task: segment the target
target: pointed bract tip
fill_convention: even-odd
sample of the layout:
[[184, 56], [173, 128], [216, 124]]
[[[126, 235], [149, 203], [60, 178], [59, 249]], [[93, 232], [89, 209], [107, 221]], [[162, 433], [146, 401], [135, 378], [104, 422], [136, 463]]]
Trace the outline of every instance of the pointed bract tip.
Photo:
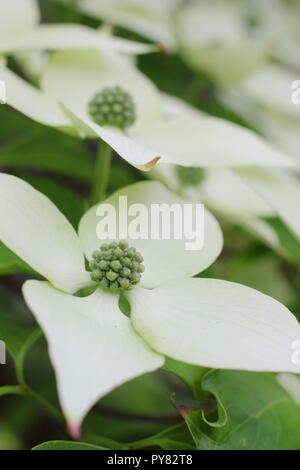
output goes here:
[[112, 23], [108, 22], [104, 23], [103, 24], [100, 28], [100, 31], [105, 34], [109, 35], [113, 35], [114, 31], [114, 25]]
[[162, 157], [156, 157], [147, 163], [143, 165], [138, 165], [137, 168], [143, 171], [148, 171], [152, 169], [157, 163], [161, 158]]
[[81, 425], [76, 423], [69, 423], [68, 426], [69, 433], [72, 438], [74, 439], [78, 439], [80, 437], [81, 431]]

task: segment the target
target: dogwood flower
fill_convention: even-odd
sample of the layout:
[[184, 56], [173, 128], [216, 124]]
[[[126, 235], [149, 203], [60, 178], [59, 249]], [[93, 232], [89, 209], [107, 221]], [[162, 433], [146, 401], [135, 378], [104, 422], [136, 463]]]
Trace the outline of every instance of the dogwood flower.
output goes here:
[[[79, 434], [81, 422], [87, 412], [98, 399], [127, 380], [162, 367], [165, 355], [189, 363], [208, 367], [268, 371], [299, 372], [299, 368], [291, 360], [291, 345], [300, 335], [299, 324], [295, 318], [282, 304], [248, 287], [220, 280], [191, 277], [207, 268], [216, 258], [222, 249], [222, 235], [218, 224], [210, 212], [205, 213], [205, 243], [202, 250], [190, 251], [185, 249], [184, 240], [143, 240], [130, 238], [125, 242], [105, 240], [105, 233], [99, 237], [97, 207], [92, 207], [81, 219], [78, 236], [69, 223], [49, 199], [18, 178], [2, 173], [0, 177], [0, 240], [22, 258], [48, 281], [28, 280], [23, 287], [24, 298], [44, 331], [48, 342], [50, 357], [55, 370], [60, 401], [73, 436]], [[119, 195], [127, 196], [128, 206], [136, 203], [143, 204], [149, 209], [152, 204], [184, 204], [186, 200], [177, 198], [157, 182], [141, 182], [119, 190], [106, 200], [118, 213]], [[126, 295], [131, 307], [130, 317], [124, 315], [119, 308], [119, 293]], [[83, 287], [94, 284], [94, 293], [82, 298], [75, 293]], [[84, 256], [89, 263], [91, 273], [85, 270]]]
[[292, 160], [269, 145], [255, 133], [222, 119], [201, 115], [170, 115], [164, 111], [163, 97], [154, 84], [136, 69], [134, 65], [118, 55], [105, 51], [85, 50], [59, 51], [52, 56], [47, 65], [41, 78], [41, 90], [33, 87], [4, 67], [0, 68], [0, 78], [6, 82], [8, 90], [7, 103], [37, 121], [63, 129], [71, 129], [78, 132], [83, 137], [87, 136], [102, 139], [130, 164], [142, 169], [148, 169], [160, 160], [164, 163], [173, 163], [185, 166], [228, 167], [249, 165], [270, 166], [289, 166], [294, 164]]
[[150, 51], [152, 47], [148, 45], [113, 37], [101, 32], [82, 25], [72, 24], [39, 24], [40, 20], [40, 12], [37, 0], [0, 0], [0, 54], [12, 54], [23, 51], [48, 50], [82, 48], [98, 48], [108, 50], [116, 50], [120, 52], [136, 54]]

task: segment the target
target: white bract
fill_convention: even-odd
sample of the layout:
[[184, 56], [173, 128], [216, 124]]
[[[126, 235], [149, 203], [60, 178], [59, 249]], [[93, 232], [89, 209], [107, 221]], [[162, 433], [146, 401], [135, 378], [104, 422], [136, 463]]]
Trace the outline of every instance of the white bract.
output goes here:
[[39, 24], [40, 20], [40, 13], [37, 0], [0, 0], [0, 54], [10, 54], [25, 51], [66, 49], [83, 48], [98, 48], [106, 50], [116, 50], [120, 52], [136, 54], [150, 51], [152, 48], [148, 45], [113, 37], [101, 32], [82, 25], [68, 23], [60, 24]]
[[[57, 52], [51, 58], [45, 69], [41, 79], [41, 90], [33, 87], [4, 67], [0, 68], [0, 78], [8, 84], [7, 103], [32, 118], [45, 124], [55, 126], [61, 129], [71, 128], [77, 131], [82, 137], [86, 136], [103, 139], [122, 157], [131, 164], [142, 169], [148, 169], [160, 160], [161, 163], [173, 163], [185, 166], [228, 167], [256, 165], [263, 166], [293, 166], [293, 161], [275, 149], [253, 132], [225, 120], [195, 113], [191, 115], [184, 113], [170, 113], [164, 109], [163, 97], [154, 84], [135, 68], [133, 64], [116, 54], [107, 51], [83, 50]], [[115, 127], [104, 125], [95, 122], [89, 111], [90, 102], [102, 91], [114, 87], [119, 87], [131, 97], [135, 108], [135, 120], [133, 125], [122, 131]]]
[[[300, 106], [295, 102], [300, 91], [292, 85], [298, 79], [298, 74], [278, 65], [266, 65], [248, 76], [234, 89], [230, 88], [220, 94], [221, 100], [229, 107], [244, 117], [252, 126], [256, 128], [267, 137], [271, 143], [295, 159], [295, 170], [299, 169], [300, 150], [299, 152]], [[240, 171], [240, 175], [259, 194], [263, 197], [266, 201], [287, 224], [298, 237], [300, 237], [299, 205], [300, 201], [300, 187], [299, 170], [294, 173], [264, 170], [260, 169], [255, 176], [253, 170], [245, 171]]]
[[181, 168], [171, 164], [169, 165], [160, 165], [151, 171], [152, 178], [161, 181], [170, 189], [184, 196], [192, 201], [196, 202], [201, 200], [217, 215], [233, 223], [241, 226], [282, 254], [287, 255], [283, 250], [275, 231], [262, 219], [265, 217], [272, 217], [277, 214], [272, 207], [272, 203], [269, 205], [251, 188], [244, 182], [234, 170], [221, 168], [217, 169], [203, 169], [202, 174], [199, 173], [197, 182], [196, 168], [190, 168], [188, 173], [182, 173]]
[[[243, 165], [237, 162], [233, 165], [208, 165], [197, 182], [197, 167], [205, 166], [200, 151], [196, 149], [198, 153], [198, 164], [196, 158], [187, 174], [173, 164], [158, 165], [152, 170], [154, 178], [161, 180], [170, 188], [195, 201], [203, 201], [213, 210], [249, 228], [273, 246], [278, 249], [280, 244], [274, 231], [261, 218], [278, 216], [282, 219], [298, 238], [300, 238], [300, 186], [297, 174], [282, 168], [274, 162], [274, 168], [269, 165], [260, 164], [255, 162]], [[207, 119], [205, 114], [177, 99], [164, 95], [164, 106], [170, 116], [186, 116], [190, 118]]]
[[77, 7], [84, 13], [94, 17], [123, 27], [161, 44], [170, 50], [174, 50], [176, 43], [176, 37], [173, 22], [173, 18], [177, 9], [181, 5], [181, 0], [109, 0], [81, 0], [77, 3]]
[[[97, 216], [94, 206], [81, 219], [78, 236], [69, 223], [49, 199], [21, 179], [1, 173], [0, 178], [0, 240], [49, 281], [26, 281], [23, 287], [25, 299], [45, 333], [49, 347], [49, 354], [56, 373], [59, 396], [70, 430], [74, 436], [79, 432], [81, 422], [87, 412], [98, 399], [126, 381], [162, 366], [165, 355], [189, 363], [208, 367], [265, 371], [299, 372], [299, 366], [295, 366], [291, 360], [291, 344], [300, 337], [300, 329], [296, 318], [281, 304], [269, 297], [247, 287], [226, 281], [191, 277], [209, 266], [220, 253], [222, 246], [222, 235], [217, 222], [208, 211], [205, 216], [205, 245], [201, 251], [185, 251], [183, 240], [128, 240], [129, 244], [137, 249], [144, 259], [145, 270], [139, 284], [124, 292], [131, 305], [131, 318], [126, 316], [119, 310], [119, 294], [114, 291], [104, 290], [96, 283], [94, 293], [86, 297], [74, 296], [79, 289], [92, 284], [90, 274], [85, 270], [84, 256], [89, 260], [102, 243], [96, 236]], [[141, 182], [118, 191], [105, 201], [118, 208], [119, 195], [127, 195], [129, 205], [136, 202], [149, 206], [154, 203], [183, 204], [184, 200], [177, 198], [160, 184], [153, 182]]]

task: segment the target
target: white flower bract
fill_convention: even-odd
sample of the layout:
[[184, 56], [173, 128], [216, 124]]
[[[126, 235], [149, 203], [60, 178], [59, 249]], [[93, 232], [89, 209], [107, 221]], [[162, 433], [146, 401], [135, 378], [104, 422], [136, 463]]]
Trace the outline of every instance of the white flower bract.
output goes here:
[[[78, 236], [62, 214], [46, 197], [18, 178], [0, 173], [0, 240], [49, 281], [26, 281], [23, 287], [25, 300], [43, 329], [49, 345], [49, 354], [56, 373], [59, 396], [70, 429], [77, 429], [85, 415], [97, 400], [122, 383], [139, 375], [162, 367], [165, 355], [194, 364], [220, 368], [293, 372], [299, 372], [299, 368], [291, 360], [291, 344], [300, 337], [300, 327], [295, 317], [280, 303], [253, 289], [225, 281], [192, 277], [213, 263], [222, 249], [222, 235], [217, 221], [207, 211], [205, 245], [201, 251], [191, 253], [184, 250], [184, 242], [180, 240], [129, 240], [143, 256], [146, 269], [140, 284], [129, 291], [128, 297], [131, 307], [131, 318], [126, 317], [118, 308], [119, 295], [98, 288], [88, 297], [71, 295], [91, 283], [89, 273], [85, 271], [84, 254], [89, 260], [93, 251], [99, 247], [99, 240], [96, 236], [96, 208], [91, 208], [82, 218]], [[157, 182], [141, 182], [124, 188], [110, 197], [108, 202], [116, 205], [121, 191], [129, 200], [151, 205], [152, 201], [184, 203]]]

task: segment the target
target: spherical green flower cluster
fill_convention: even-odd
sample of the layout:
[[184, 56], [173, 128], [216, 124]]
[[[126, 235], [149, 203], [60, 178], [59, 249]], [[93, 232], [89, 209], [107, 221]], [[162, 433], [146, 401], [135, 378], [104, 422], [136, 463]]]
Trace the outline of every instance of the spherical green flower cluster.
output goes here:
[[125, 92], [120, 86], [109, 88], [105, 88], [94, 96], [89, 103], [88, 107], [89, 109], [89, 113], [94, 122], [100, 125], [108, 125], [124, 129], [132, 125], [135, 120], [135, 105], [129, 93]]
[[199, 184], [202, 180], [204, 176], [204, 171], [202, 168], [196, 167], [189, 167], [179, 166], [179, 165], [175, 167], [177, 176], [183, 186], [195, 186]]
[[93, 252], [90, 264], [91, 274], [91, 279], [96, 282], [102, 287], [117, 291], [130, 289], [134, 285], [138, 284], [141, 278], [141, 273], [144, 273], [143, 258], [134, 247], [129, 247], [126, 242], [113, 242], [111, 243], [101, 245], [100, 249]]

